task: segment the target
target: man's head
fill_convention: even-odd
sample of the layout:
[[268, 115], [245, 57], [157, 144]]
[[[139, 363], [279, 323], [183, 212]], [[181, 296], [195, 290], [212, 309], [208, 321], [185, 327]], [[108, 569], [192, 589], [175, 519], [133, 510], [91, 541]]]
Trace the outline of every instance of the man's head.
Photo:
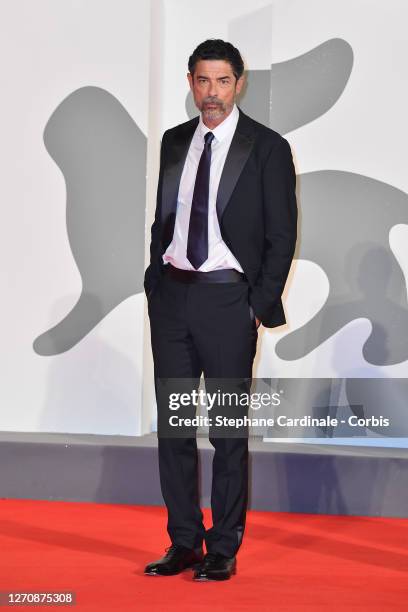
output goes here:
[[244, 64], [239, 51], [231, 43], [218, 39], [209, 39], [200, 44], [189, 58], [188, 65], [189, 72], [187, 76], [196, 106], [201, 112], [205, 122], [214, 127], [226, 118], [232, 110], [236, 97], [240, 92], [244, 83]]

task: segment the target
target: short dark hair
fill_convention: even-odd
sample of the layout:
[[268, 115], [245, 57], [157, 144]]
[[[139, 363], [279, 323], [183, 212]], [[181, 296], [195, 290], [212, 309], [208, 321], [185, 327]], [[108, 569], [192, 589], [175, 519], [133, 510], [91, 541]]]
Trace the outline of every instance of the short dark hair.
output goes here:
[[207, 39], [207, 40], [198, 45], [189, 58], [188, 63], [188, 70], [193, 76], [196, 64], [200, 60], [224, 60], [230, 63], [234, 74], [237, 80], [241, 77], [244, 71], [244, 64], [239, 50], [230, 43], [219, 39]]

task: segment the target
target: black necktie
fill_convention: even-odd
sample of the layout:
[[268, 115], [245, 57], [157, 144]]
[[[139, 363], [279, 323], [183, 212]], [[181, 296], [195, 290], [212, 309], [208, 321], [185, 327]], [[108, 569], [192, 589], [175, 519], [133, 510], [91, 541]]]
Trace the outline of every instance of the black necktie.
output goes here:
[[211, 158], [211, 143], [214, 137], [213, 132], [207, 132], [204, 137], [205, 142], [203, 151], [198, 166], [193, 195], [189, 225], [187, 245], [187, 257], [195, 269], [198, 269], [208, 257], [208, 213], [209, 185]]

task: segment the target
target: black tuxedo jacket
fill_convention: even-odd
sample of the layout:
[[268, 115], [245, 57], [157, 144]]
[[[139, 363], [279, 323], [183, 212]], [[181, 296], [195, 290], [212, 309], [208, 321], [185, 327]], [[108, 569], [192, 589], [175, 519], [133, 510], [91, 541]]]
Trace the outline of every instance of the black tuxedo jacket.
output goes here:
[[[290, 148], [287, 140], [275, 131], [253, 120], [239, 109], [239, 120], [226, 158], [217, 193], [216, 208], [222, 238], [240, 264], [249, 281], [249, 300], [257, 317], [265, 327], [275, 327], [286, 323], [281, 297], [289, 271], [295, 248], [297, 229], [296, 177]], [[166, 131], [162, 139], [155, 219], [151, 228], [150, 263], [145, 272], [144, 283], [145, 293], [149, 297], [163, 270], [162, 256], [173, 238], [179, 184], [189, 146], [200, 118], [195, 118]]]

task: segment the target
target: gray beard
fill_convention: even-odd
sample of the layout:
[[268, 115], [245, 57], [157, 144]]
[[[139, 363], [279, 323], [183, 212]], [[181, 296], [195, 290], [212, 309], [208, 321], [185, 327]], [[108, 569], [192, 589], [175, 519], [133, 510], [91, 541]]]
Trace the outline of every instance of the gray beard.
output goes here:
[[232, 110], [233, 105], [232, 104], [230, 108], [226, 105], [224, 104], [215, 109], [205, 109], [201, 111], [203, 116], [204, 117], [210, 120], [216, 120], [221, 118], [225, 116], [228, 112], [228, 111]]
[[222, 109], [209, 109], [207, 110], [203, 110], [202, 113], [205, 118], [213, 120], [218, 119], [224, 116], [226, 112]]

